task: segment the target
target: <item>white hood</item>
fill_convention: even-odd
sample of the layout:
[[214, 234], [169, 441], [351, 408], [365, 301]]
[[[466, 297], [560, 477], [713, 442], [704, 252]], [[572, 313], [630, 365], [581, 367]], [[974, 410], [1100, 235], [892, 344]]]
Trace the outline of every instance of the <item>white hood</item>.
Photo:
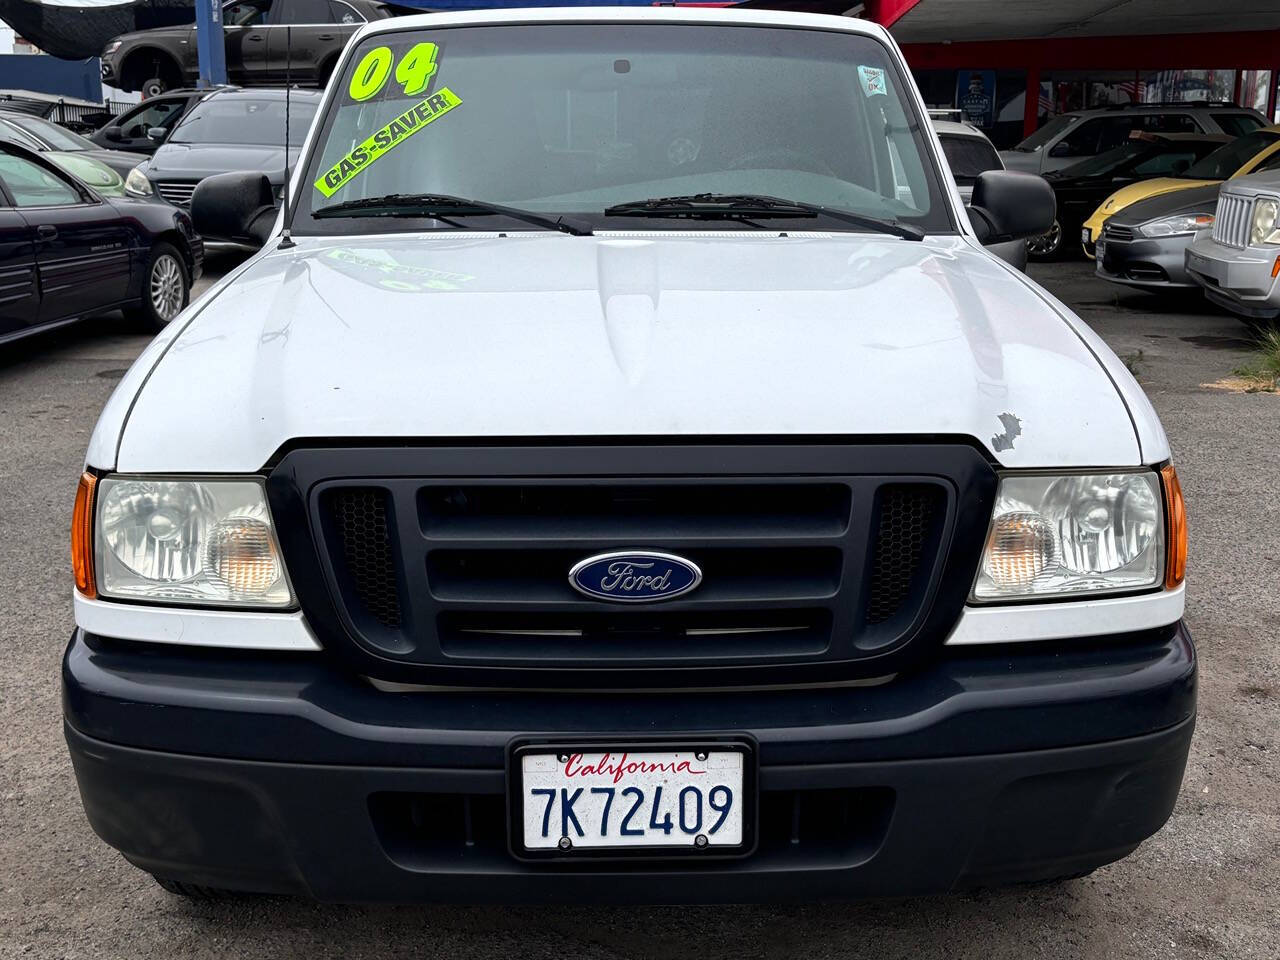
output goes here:
[[[1063, 319], [1033, 285], [960, 237], [918, 242], [850, 234], [781, 236], [762, 232], [599, 236], [465, 234], [300, 240], [294, 250], [266, 252], [192, 311], [194, 318], [147, 353], [123, 383], [100, 425], [89, 457], [118, 446], [117, 469], [131, 471], [249, 471], [259, 469], [287, 441], [299, 438], [569, 437], [778, 435], [961, 435], [974, 437], [1006, 466], [1134, 465], [1143, 461], [1133, 422], [1113, 379], [1118, 362], [1099, 363], [1097, 339]], [[120, 421], [139, 382], [141, 388], [119, 436]]]

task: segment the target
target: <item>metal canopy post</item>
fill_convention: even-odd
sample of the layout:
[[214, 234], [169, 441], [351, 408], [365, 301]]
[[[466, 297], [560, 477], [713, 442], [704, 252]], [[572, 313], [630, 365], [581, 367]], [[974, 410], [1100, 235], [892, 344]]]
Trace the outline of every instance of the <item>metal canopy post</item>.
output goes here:
[[199, 66], [199, 87], [204, 88], [225, 84], [227, 79], [223, 33], [222, 0], [196, 0], [196, 30]]

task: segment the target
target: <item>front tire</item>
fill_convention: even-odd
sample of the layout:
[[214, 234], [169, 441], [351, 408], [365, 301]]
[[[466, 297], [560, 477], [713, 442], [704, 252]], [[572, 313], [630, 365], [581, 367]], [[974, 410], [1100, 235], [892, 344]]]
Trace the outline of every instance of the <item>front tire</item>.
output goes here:
[[140, 90], [143, 99], [147, 99], [158, 96], [166, 92], [170, 89], [169, 85], [166, 80], [159, 76], [155, 76], [143, 82]]
[[1041, 236], [1030, 238], [1027, 242], [1029, 259], [1036, 261], [1050, 261], [1060, 259], [1064, 256], [1066, 244], [1065, 240], [1066, 232], [1060, 221], [1055, 219], [1049, 231]]
[[173, 320], [190, 301], [190, 276], [181, 253], [170, 243], [160, 241], [153, 245], [143, 277], [140, 303], [129, 309], [126, 314], [152, 333], [159, 332]]

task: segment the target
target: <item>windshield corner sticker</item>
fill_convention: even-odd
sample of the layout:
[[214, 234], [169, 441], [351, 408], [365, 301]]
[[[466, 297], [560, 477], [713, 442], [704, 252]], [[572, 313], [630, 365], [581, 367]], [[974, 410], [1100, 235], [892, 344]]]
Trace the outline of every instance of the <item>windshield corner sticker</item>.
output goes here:
[[876, 95], [882, 95], [887, 96], [887, 87], [884, 69], [859, 65], [857, 69], [865, 95], [869, 97]]
[[313, 185], [326, 198], [330, 197], [381, 156], [463, 102], [449, 88], [444, 87], [400, 114], [353, 149], [325, 172]]

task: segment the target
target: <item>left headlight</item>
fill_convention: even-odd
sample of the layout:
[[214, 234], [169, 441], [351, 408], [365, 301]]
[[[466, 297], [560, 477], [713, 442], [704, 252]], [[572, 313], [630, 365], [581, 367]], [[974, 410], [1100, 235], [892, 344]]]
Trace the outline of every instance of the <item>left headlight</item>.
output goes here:
[[125, 191], [131, 195], [140, 197], [151, 196], [153, 192], [153, 188], [146, 174], [142, 171], [141, 166], [136, 166], [129, 171], [125, 181]]
[[1165, 529], [1160, 478], [1154, 471], [1124, 473], [1056, 476], [1005, 476], [1001, 480], [984, 553], [972, 595], [974, 601], [995, 601], [1083, 593], [1110, 593], [1154, 587], [1165, 581]]
[[143, 477], [109, 476], [97, 482], [94, 537], [96, 586], [99, 596], [180, 604], [270, 607], [290, 607], [294, 601], [262, 484], [258, 478], [227, 480], [174, 480]]
[[1155, 220], [1142, 224], [1138, 227], [1139, 232], [1148, 237], [1158, 237], [1193, 234], [1200, 230], [1210, 228], [1214, 222], [1214, 214], [1188, 214], [1167, 217]]
[[1280, 232], [1277, 228], [1277, 221], [1280, 217], [1280, 204], [1277, 200], [1263, 197], [1256, 200], [1254, 204], [1250, 236], [1250, 244], [1255, 246], [1260, 245], [1280, 245]]

